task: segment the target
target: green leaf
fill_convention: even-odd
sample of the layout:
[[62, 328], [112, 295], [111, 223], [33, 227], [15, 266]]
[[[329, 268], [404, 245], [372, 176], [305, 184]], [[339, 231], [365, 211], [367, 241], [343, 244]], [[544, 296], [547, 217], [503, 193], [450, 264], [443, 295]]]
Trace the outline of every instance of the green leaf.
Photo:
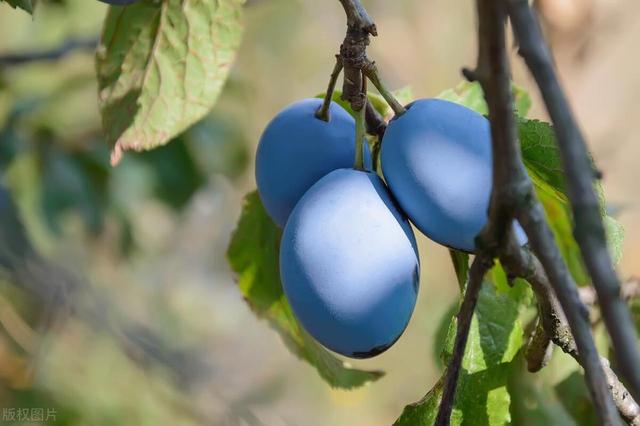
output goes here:
[[554, 234], [556, 242], [565, 261], [574, 279], [578, 285], [587, 285], [590, 281], [589, 277], [584, 265], [579, 247], [573, 236], [573, 224], [570, 207], [564, 195], [559, 193], [550, 185], [541, 179], [534, 173], [530, 172], [538, 198], [542, 205], [545, 211], [547, 220]]
[[[488, 109], [480, 83], [463, 81], [454, 88], [445, 90], [436, 97], [463, 105], [483, 115], [488, 115]], [[515, 107], [518, 115], [523, 117], [527, 115], [531, 106], [531, 99], [527, 91], [512, 83], [512, 85]]]
[[530, 173], [535, 175], [554, 189], [565, 199], [566, 190], [564, 178], [564, 172], [559, 150], [557, 145], [553, 128], [550, 124], [536, 120], [519, 119], [518, 122], [518, 129], [521, 146], [523, 161]]
[[166, 143], [200, 119], [214, 106], [228, 74], [241, 38], [241, 0], [197, 1], [187, 0], [142, 1], [126, 7], [110, 7], [108, 12], [96, 58], [99, 87], [99, 100], [106, 139], [113, 148], [112, 163], [117, 163], [125, 150], [148, 150]]
[[555, 393], [567, 412], [579, 426], [595, 426], [598, 424], [596, 414], [590, 398], [589, 392], [586, 386], [584, 376], [580, 373], [575, 371], [555, 386]]
[[[380, 95], [370, 92], [367, 93], [368, 100], [372, 105], [381, 115], [385, 116], [390, 109], [383, 98]], [[338, 90], [334, 90], [332, 97], [332, 101], [335, 102], [345, 109], [349, 114], [355, 118], [355, 113], [352, 109], [349, 102], [342, 99], [342, 91]], [[323, 99], [327, 93], [325, 92], [316, 95], [315, 97]]]
[[353, 369], [347, 364], [330, 353], [313, 340], [302, 328], [295, 318], [282, 290], [279, 271], [279, 247], [281, 232], [267, 215], [256, 191], [246, 196], [241, 217], [228, 249], [227, 256], [230, 266], [237, 276], [238, 285], [242, 294], [256, 315], [269, 321], [272, 327], [276, 329], [292, 352], [315, 367], [319, 373], [332, 387], [345, 388], [353, 388], [382, 377], [383, 373], [378, 371], [365, 371]]
[[8, 4], [14, 8], [18, 8], [22, 9], [31, 14], [33, 14], [35, 7], [36, 1], [34, 0], [0, 0], [0, 1], [4, 1]]
[[604, 217], [604, 224], [609, 248], [614, 264], [618, 264], [622, 260], [623, 249], [622, 244], [623, 244], [625, 232], [623, 227], [617, 220], [608, 215]]
[[[401, 104], [405, 106], [415, 100], [415, 96], [413, 90], [411, 86], [406, 86], [397, 90], [392, 93], [396, 100]], [[393, 112], [391, 108], [387, 105], [388, 111], [387, 109], [387, 114], [392, 114]]]
[[[589, 279], [583, 265], [580, 250], [573, 236], [573, 224], [571, 211], [566, 192], [562, 163], [553, 128], [550, 124], [536, 120], [518, 119], [518, 125], [523, 161], [531, 177], [539, 197], [544, 207], [562, 253], [577, 283], [584, 285], [589, 283]], [[610, 252], [616, 264], [621, 258], [624, 233], [619, 223], [607, 215], [604, 198], [604, 189], [598, 180], [593, 184], [600, 201], [600, 209], [608, 236]]]
[[465, 284], [467, 280], [469, 269], [469, 256], [467, 253], [453, 249], [449, 249], [450, 254], [458, 282], [460, 288], [463, 289]]
[[[553, 391], [560, 377], [566, 377], [566, 368], [570, 367], [571, 371], [576, 371], [577, 365], [573, 359], [563, 353], [553, 357], [550, 365], [538, 373], [534, 374], [525, 374], [526, 363], [522, 350], [511, 367], [508, 387], [511, 398], [511, 408], [512, 424], [522, 426], [575, 426], [582, 423], [575, 423], [559, 399], [560, 395]], [[584, 379], [580, 379], [582, 383], [576, 385], [584, 387]]]
[[[530, 299], [530, 291], [524, 281], [518, 280], [513, 287], [496, 283], [485, 282], [481, 290], [471, 327], [463, 362], [451, 420], [451, 425], [502, 425], [510, 422], [510, 398], [507, 388], [509, 367], [523, 343], [524, 333], [519, 317], [522, 309]], [[442, 378], [422, 400], [405, 408], [395, 425], [432, 425], [436, 417], [442, 394]], [[452, 317], [443, 352], [445, 360], [451, 356], [456, 329], [456, 318]], [[492, 280], [507, 278], [498, 265], [487, 277]]]

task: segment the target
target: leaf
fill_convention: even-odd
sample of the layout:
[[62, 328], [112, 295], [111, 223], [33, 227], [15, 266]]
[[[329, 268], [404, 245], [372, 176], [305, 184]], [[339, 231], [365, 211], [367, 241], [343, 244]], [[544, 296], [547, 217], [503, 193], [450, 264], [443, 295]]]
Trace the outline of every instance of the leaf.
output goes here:
[[0, 1], [4, 1], [8, 4], [14, 8], [18, 8], [22, 9], [31, 14], [33, 14], [35, 7], [36, 1], [34, 0], [0, 0]]
[[534, 173], [530, 172], [538, 198], [542, 205], [545, 211], [547, 220], [554, 234], [556, 242], [565, 261], [574, 279], [578, 285], [586, 285], [590, 283], [590, 279], [583, 263], [580, 249], [573, 236], [573, 224], [570, 207], [567, 200], [552, 187], [541, 179]]
[[[407, 105], [415, 100], [415, 96], [413, 90], [411, 86], [406, 86], [393, 92], [393, 95], [398, 102], [403, 105]], [[389, 106], [387, 106], [388, 110], [388, 114], [393, 112]]]
[[[512, 424], [522, 426], [575, 426], [576, 424], [567, 412], [560, 401], [556, 392], [551, 391], [556, 385], [559, 376], [564, 377], [564, 369], [569, 365], [575, 372], [576, 364], [572, 358], [563, 354], [553, 357], [550, 365], [537, 374], [524, 374], [526, 363], [522, 350], [511, 367], [508, 388], [512, 399], [511, 408]], [[584, 378], [581, 384], [584, 388]]]
[[564, 178], [564, 172], [559, 150], [557, 145], [553, 128], [549, 123], [542, 122], [538, 120], [532, 120], [520, 119], [518, 122], [518, 131], [521, 144], [521, 150], [524, 162], [529, 172], [534, 174], [557, 191], [566, 201], [566, 188]]
[[[453, 88], [444, 91], [436, 97], [463, 105], [483, 115], [488, 115], [488, 109], [480, 83], [463, 81]], [[515, 107], [517, 114], [522, 117], [527, 115], [531, 106], [531, 99], [527, 91], [512, 83], [512, 85]]]
[[200, 119], [214, 106], [228, 74], [241, 38], [241, 0], [198, 1], [190, 0], [144, 0], [126, 7], [110, 7], [108, 12], [96, 58], [99, 87], [99, 101], [106, 140], [113, 147], [111, 164], [117, 164], [125, 150], [148, 150], [166, 143]]
[[465, 284], [467, 280], [469, 269], [469, 256], [467, 253], [453, 249], [449, 249], [450, 254], [458, 282], [460, 288], [463, 289]]
[[[510, 398], [507, 388], [508, 373], [510, 365], [523, 343], [524, 332], [519, 317], [521, 311], [530, 298], [528, 286], [523, 281], [517, 280], [513, 288], [496, 283], [484, 282], [473, 319], [462, 365], [451, 421], [452, 425], [472, 424], [477, 425], [501, 425], [509, 423], [511, 417], [509, 412]], [[395, 425], [432, 425], [436, 417], [442, 395], [442, 379], [440, 379], [428, 394], [420, 401], [405, 408]], [[445, 360], [451, 356], [456, 329], [456, 318], [452, 317], [443, 353]], [[495, 280], [507, 277], [498, 265], [486, 278]]]
[[282, 233], [267, 215], [256, 191], [246, 196], [241, 217], [228, 249], [227, 257], [232, 270], [236, 273], [240, 291], [256, 315], [267, 320], [279, 333], [290, 350], [296, 355], [316, 368], [318, 372], [332, 387], [345, 388], [353, 388], [382, 377], [383, 373], [378, 371], [365, 371], [353, 369], [347, 364], [330, 353], [313, 340], [302, 328], [295, 318], [282, 290], [279, 271], [279, 244]]
[[[548, 220], [553, 230], [562, 253], [577, 283], [584, 285], [589, 284], [589, 279], [582, 262], [581, 253], [573, 235], [573, 223], [571, 210], [566, 192], [563, 167], [553, 128], [550, 124], [536, 120], [518, 119], [518, 125], [523, 161], [531, 177], [539, 197], [546, 211]], [[619, 223], [607, 215], [603, 188], [601, 182], [595, 181], [594, 187], [600, 201], [600, 208], [608, 238], [610, 252], [616, 264], [621, 258], [624, 233]]]
[[[383, 98], [379, 95], [368, 91], [367, 96], [368, 100], [371, 104], [381, 115], [385, 116], [390, 109]], [[332, 101], [337, 103], [343, 108], [352, 116], [355, 118], [356, 113], [352, 109], [349, 102], [342, 99], [342, 91], [338, 90], [334, 90], [332, 97]], [[314, 97], [323, 99], [327, 93], [325, 92], [318, 94]]]
[[567, 412], [579, 426], [594, 426], [598, 425], [596, 413], [590, 398], [589, 392], [585, 384], [584, 376], [579, 372], [575, 371], [555, 386], [555, 393]]
[[623, 244], [625, 232], [621, 224], [611, 216], [608, 215], [604, 217], [604, 224], [609, 248], [614, 264], [618, 264], [622, 260], [623, 249], [622, 244]]

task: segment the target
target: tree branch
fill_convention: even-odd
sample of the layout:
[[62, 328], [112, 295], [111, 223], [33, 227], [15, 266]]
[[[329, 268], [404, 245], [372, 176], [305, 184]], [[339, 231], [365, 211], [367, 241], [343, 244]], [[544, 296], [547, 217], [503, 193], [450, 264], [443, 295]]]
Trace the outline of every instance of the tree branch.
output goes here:
[[640, 398], [640, 356], [636, 332], [628, 308], [620, 296], [620, 283], [614, 269], [607, 247], [605, 231], [601, 216], [599, 200], [594, 189], [593, 180], [601, 175], [595, 171], [588, 153], [585, 142], [555, 73], [551, 55], [542, 35], [535, 16], [527, 0], [504, 0], [510, 17], [515, 35], [520, 47], [520, 52], [537, 83], [553, 123], [559, 146], [567, 180], [568, 195], [572, 206], [575, 225], [574, 235], [582, 252], [582, 256], [597, 293], [604, 321], [612, 341], [619, 367], [635, 398]]
[[601, 424], [611, 425], [616, 424], [617, 416], [591, 332], [589, 323], [578, 297], [576, 287], [563, 261], [545, 217], [542, 208], [535, 195], [531, 181], [522, 162], [514, 114], [510, 75], [505, 38], [505, 26], [506, 12], [500, 4], [490, 0], [477, 0], [479, 28], [479, 48], [477, 68], [473, 71], [466, 71], [465, 75], [478, 80], [482, 86], [489, 109], [493, 146], [493, 185], [489, 213], [489, 221], [478, 239], [479, 247], [483, 253], [496, 254], [506, 257], [519, 248], [511, 231], [511, 224], [514, 216], [518, 218], [526, 232], [534, 251], [539, 257], [559, 298], [580, 351], [581, 361], [585, 369], [587, 384]]
[[437, 426], [445, 426], [449, 425], [451, 413], [453, 408], [460, 369], [464, 355], [472, 318], [478, 298], [484, 276], [491, 267], [493, 262], [491, 257], [483, 256], [477, 256], [472, 263], [469, 273], [469, 278], [464, 295], [463, 301], [457, 315], [457, 324], [455, 341], [452, 356], [449, 362], [444, 380], [442, 398], [435, 424]]
[[[525, 278], [531, 285], [538, 302], [539, 314], [539, 322], [542, 326], [542, 331], [536, 329], [536, 333], [540, 333], [540, 339], [545, 337], [561, 348], [564, 352], [572, 356], [578, 363], [584, 367], [584, 362], [577, 349], [576, 343], [570, 331], [568, 324], [557, 297], [539, 261], [529, 252], [519, 248], [514, 248], [509, 254], [501, 259], [506, 269], [511, 273]], [[606, 389], [610, 392], [618, 412], [629, 425], [640, 426], [640, 407], [636, 402], [610, 367], [606, 358], [600, 356], [599, 360], [605, 375], [607, 384]], [[541, 340], [534, 344], [541, 345], [536, 348], [529, 346], [528, 350], [538, 351], [547, 344]]]
[[348, 26], [354, 29], [363, 31], [373, 36], [377, 36], [377, 29], [375, 23], [359, 0], [339, 0], [345, 10], [347, 17]]
[[97, 37], [89, 38], [73, 38], [66, 41], [61, 45], [51, 49], [34, 51], [25, 53], [12, 53], [0, 55], [0, 67], [6, 67], [20, 65], [32, 62], [43, 61], [56, 61], [77, 50], [93, 50], [97, 47], [98, 41]]
[[[636, 278], [632, 278], [622, 284], [620, 291], [620, 296], [624, 301], [628, 302], [634, 299], [640, 298], [640, 279]], [[580, 287], [579, 290], [580, 299], [585, 305], [589, 306], [598, 304], [597, 294], [595, 289], [592, 287]]]

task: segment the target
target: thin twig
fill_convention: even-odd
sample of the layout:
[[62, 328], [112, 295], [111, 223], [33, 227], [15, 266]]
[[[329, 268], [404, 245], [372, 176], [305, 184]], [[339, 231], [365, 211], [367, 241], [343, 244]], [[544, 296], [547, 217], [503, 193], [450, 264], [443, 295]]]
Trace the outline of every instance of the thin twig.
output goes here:
[[44, 61], [56, 61], [73, 52], [79, 50], [93, 50], [97, 47], [98, 41], [97, 37], [75, 39], [75, 38], [67, 40], [61, 45], [51, 49], [41, 50], [23, 53], [12, 53], [0, 55], [0, 67], [4, 67], [15, 66], [33, 62]]
[[[529, 252], [513, 246], [508, 255], [501, 258], [503, 266], [511, 273], [525, 278], [531, 285], [538, 302], [539, 314], [539, 320], [544, 330], [543, 334], [566, 353], [572, 356], [579, 364], [584, 365], [578, 350], [557, 297], [539, 261]], [[607, 358], [600, 357], [599, 361], [606, 377], [607, 387], [610, 392], [618, 412], [629, 425], [640, 426], [640, 407], [629, 393], [622, 383], [611, 369]], [[548, 344], [542, 339], [536, 342], [542, 346], [532, 350], [539, 351], [543, 349], [548, 350]]]
[[538, 317], [535, 324], [534, 329], [526, 346], [525, 352], [525, 356], [527, 363], [527, 370], [530, 372], [538, 372], [547, 365], [551, 358], [553, 350], [553, 343], [542, 322], [542, 318]]
[[[623, 300], [627, 302], [631, 301], [631, 300], [640, 298], [640, 279], [634, 278], [623, 283], [620, 290], [620, 295]], [[589, 306], [598, 304], [597, 293], [594, 287], [588, 286], [590, 287], [583, 287], [579, 288], [579, 293], [581, 300], [585, 305]]]
[[520, 47], [520, 52], [537, 83], [553, 123], [559, 146], [566, 176], [568, 194], [572, 207], [575, 224], [574, 234], [582, 253], [583, 259], [598, 295], [603, 318], [611, 339], [621, 373], [628, 383], [632, 394], [636, 399], [640, 398], [640, 355], [637, 335], [628, 307], [620, 296], [620, 282], [616, 274], [607, 247], [605, 231], [601, 216], [599, 200], [594, 189], [593, 180], [601, 175], [593, 167], [584, 139], [574, 118], [569, 105], [555, 73], [552, 57], [541, 33], [536, 17], [527, 0], [505, 0], [515, 35]]
[[452, 355], [447, 367], [443, 385], [443, 394], [437, 417], [436, 416], [435, 426], [445, 426], [449, 425], [451, 413], [454, 405], [455, 394], [470, 328], [471, 322], [485, 273], [489, 270], [492, 265], [492, 258], [484, 256], [477, 256], [472, 263], [469, 274], [469, 278], [464, 295], [463, 301], [457, 315], [457, 324], [455, 341]]

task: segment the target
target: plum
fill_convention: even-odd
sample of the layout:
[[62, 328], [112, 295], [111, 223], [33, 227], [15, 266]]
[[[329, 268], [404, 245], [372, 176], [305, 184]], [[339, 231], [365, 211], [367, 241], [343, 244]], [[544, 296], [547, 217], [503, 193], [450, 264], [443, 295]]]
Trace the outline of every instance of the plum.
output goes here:
[[[410, 104], [406, 112], [390, 122], [383, 139], [381, 150], [381, 164], [384, 177], [391, 191], [404, 211], [421, 232], [433, 240], [446, 246], [469, 252], [475, 252], [475, 237], [487, 222], [489, 201], [492, 188], [492, 147], [489, 121], [479, 113], [458, 104], [438, 99], [423, 99]], [[516, 235], [521, 243], [526, 243], [526, 237], [518, 223], [514, 222]]]
[[[258, 190], [261, 199], [268, 214], [278, 226], [283, 227], [289, 215], [298, 201], [309, 188], [321, 178], [335, 169], [351, 167], [354, 163], [355, 151], [355, 120], [347, 111], [335, 102], [331, 102], [329, 123], [317, 118], [314, 115], [324, 100], [312, 98], [296, 102], [283, 109], [268, 125], [262, 134], [256, 154], [255, 173]], [[365, 163], [370, 164], [370, 155], [365, 143]]]
[[280, 270], [284, 291], [293, 311], [306, 331], [324, 346], [343, 355], [356, 358], [372, 357], [388, 349], [400, 336], [406, 327], [414, 309], [419, 285], [419, 261], [416, 243], [410, 224], [394, 203], [386, 185], [375, 173], [339, 168], [321, 179], [306, 192], [293, 211], [285, 227], [280, 247]]

